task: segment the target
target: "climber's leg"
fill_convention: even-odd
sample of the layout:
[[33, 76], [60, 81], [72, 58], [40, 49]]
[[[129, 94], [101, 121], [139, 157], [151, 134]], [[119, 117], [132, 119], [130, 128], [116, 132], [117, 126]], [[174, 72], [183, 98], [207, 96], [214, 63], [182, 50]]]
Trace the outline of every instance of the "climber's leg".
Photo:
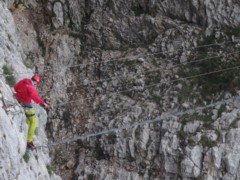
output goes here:
[[36, 149], [33, 147], [35, 147], [32, 142], [34, 138], [35, 131], [37, 127], [37, 117], [36, 117], [34, 108], [26, 108], [27, 110], [26, 109], [25, 113], [27, 117], [27, 122], [26, 122], [28, 126], [28, 134], [27, 139], [28, 147], [32, 149]]

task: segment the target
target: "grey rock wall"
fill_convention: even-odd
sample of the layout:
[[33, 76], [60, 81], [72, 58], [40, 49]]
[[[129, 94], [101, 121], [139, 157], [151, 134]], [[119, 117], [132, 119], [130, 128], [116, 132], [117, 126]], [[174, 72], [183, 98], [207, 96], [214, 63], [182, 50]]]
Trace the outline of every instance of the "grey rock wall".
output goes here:
[[[191, 81], [172, 83], [165, 83], [180, 77], [178, 69], [175, 65], [183, 64], [189, 61], [219, 54], [223, 56], [222, 60], [223, 64], [229, 63], [233, 55], [228, 54], [238, 50], [239, 44], [223, 44], [217, 48], [195, 49], [197, 45], [214, 43], [232, 40], [237, 33], [229, 35], [225, 28], [238, 30], [239, 22], [239, 3], [235, 1], [214, 0], [202, 1], [193, 0], [171, 1], [123, 1], [119, 0], [75, 1], [64, 0], [38, 1], [25, 0], [17, 4], [9, 0], [8, 5], [12, 13], [4, 12], [2, 21], [10, 21], [17, 26], [17, 31], [11, 33], [10, 42], [4, 34], [4, 49], [9, 54], [1, 53], [8, 63], [13, 63], [13, 70], [19, 73], [21, 57], [25, 57], [39, 67], [39, 71], [46, 78], [46, 82], [41, 90], [41, 94], [48, 99], [52, 108], [49, 114], [48, 129], [49, 139], [56, 141], [90, 132], [96, 132], [121, 126], [196, 107], [200, 104], [207, 104], [223, 97], [231, 97], [228, 92], [220, 92], [214, 96], [208, 95], [202, 96], [200, 92], [203, 85]], [[221, 107], [217, 105], [212, 109], [181, 117], [173, 117], [161, 122], [137, 127], [108, 135], [103, 135], [64, 145], [56, 146], [51, 150], [56, 171], [65, 179], [198, 179], [239, 179], [238, 139], [239, 135], [239, 111], [235, 104], [228, 103]], [[11, 37], [18, 39], [20, 43], [15, 52], [20, 53], [12, 58], [12, 49], [17, 47], [11, 43]], [[152, 72], [156, 67], [160, 70]], [[153, 88], [150, 84], [157, 84]], [[6, 22], [2, 27], [7, 27]], [[100, 64], [101, 61], [109, 61]]]
[[[62, 179], [53, 173], [53, 171], [51, 176], [48, 167], [51, 167], [51, 161], [48, 148], [38, 150], [34, 152], [29, 152], [29, 158], [25, 156], [26, 154], [26, 141], [28, 128], [26, 124], [26, 120], [23, 109], [13, 96], [13, 89], [8, 85], [9, 81], [3, 72], [3, 66], [7, 66], [13, 73], [14, 79], [19, 80], [23, 78], [29, 77], [33, 74], [32, 70], [26, 68], [23, 63], [24, 53], [16, 32], [16, 26], [13, 18], [5, 3], [0, 2], [0, 39], [1, 43], [0, 48], [0, 70], [1, 74], [0, 81], [0, 135], [1, 139], [0, 146], [0, 155], [1, 159], [0, 166], [0, 179], [5, 180], [15, 179], [18, 180], [48, 179], [57, 180]], [[36, 145], [45, 145], [48, 141], [45, 132], [45, 126], [47, 119], [46, 111], [36, 106], [39, 123], [36, 135], [34, 141]]]

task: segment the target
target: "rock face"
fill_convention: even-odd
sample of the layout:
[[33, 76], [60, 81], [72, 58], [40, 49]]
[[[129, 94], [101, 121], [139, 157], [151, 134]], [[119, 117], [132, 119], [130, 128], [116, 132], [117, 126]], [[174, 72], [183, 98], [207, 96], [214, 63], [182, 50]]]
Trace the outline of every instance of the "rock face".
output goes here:
[[[1, 124], [0, 123], [1, 131], [0, 135], [1, 139], [0, 148], [1, 150], [0, 179], [15, 179], [19, 180], [34, 179], [49, 179], [57, 180], [61, 179], [60, 177], [55, 175], [51, 169], [51, 162], [48, 153], [48, 149], [39, 149], [35, 152], [26, 152], [26, 145], [27, 127], [25, 122], [25, 118], [24, 112], [20, 105], [12, 97], [11, 89], [4, 83], [6, 82], [1, 81], [1, 106], [0, 110]], [[44, 127], [47, 119], [45, 110], [38, 109], [39, 119], [39, 123], [37, 136], [35, 139], [36, 144], [40, 145], [43, 143], [47, 143], [47, 139], [44, 131]]]
[[[2, 2], [0, 4], [0, 17], [1, 15], [0, 25], [1, 29], [0, 34], [0, 39], [1, 43], [0, 50], [1, 68], [0, 91], [0, 136], [1, 140], [0, 145], [0, 155], [1, 159], [0, 166], [0, 179], [5, 180], [9, 179], [24, 180], [30, 179], [55, 180], [61, 179], [59, 176], [55, 175], [51, 169], [51, 161], [48, 148], [40, 149], [35, 152], [26, 153], [26, 147], [27, 129], [26, 120], [23, 108], [17, 102], [15, 98], [13, 98], [13, 90], [7, 85], [15, 79], [19, 79], [24, 77], [28, 77], [33, 74], [32, 70], [27, 69], [24, 65], [22, 61], [23, 52], [16, 33], [16, 28], [11, 14], [7, 8], [6, 4]], [[36, 107], [39, 121], [37, 133], [35, 140], [36, 144], [39, 145], [46, 144], [48, 141], [44, 129], [47, 119], [46, 111], [41, 108]], [[6, 74], [6, 67], [10, 69], [15, 73], [15, 77], [11, 74]]]
[[[51, 105], [46, 126], [48, 138], [57, 143], [50, 148], [56, 172], [64, 179], [187, 179], [222, 179], [226, 180], [239, 179], [239, 118], [239, 97], [230, 99], [233, 95], [239, 94], [236, 85], [240, 78], [235, 68], [239, 67], [239, 42], [235, 41], [240, 37], [239, 24], [240, 2], [232, 0], [210, 0], [206, 1], [188, 0], [154, 1], [93, 0], [85, 1], [55, 0], [45, 1], [26, 0], [1, 2], [1, 36], [0, 47], [1, 67], [6, 64], [10, 65], [17, 79], [31, 75], [23, 65], [22, 61], [32, 69], [44, 76], [45, 82], [39, 92]], [[90, 133], [105, 132], [112, 129], [116, 129], [110, 133], [96, 134], [89, 138], [78, 138]], [[42, 130], [38, 137], [40, 144], [46, 140]], [[40, 156], [39, 161], [44, 159], [49, 163], [48, 156]], [[18, 154], [23, 154], [23, 141]], [[17, 169], [13, 177], [22, 169]], [[151, 121], [157, 118], [163, 119], [158, 121]], [[70, 142], [73, 137], [78, 140]], [[19, 140], [24, 139], [22, 133]], [[150, 123], [141, 123], [146, 120]]]

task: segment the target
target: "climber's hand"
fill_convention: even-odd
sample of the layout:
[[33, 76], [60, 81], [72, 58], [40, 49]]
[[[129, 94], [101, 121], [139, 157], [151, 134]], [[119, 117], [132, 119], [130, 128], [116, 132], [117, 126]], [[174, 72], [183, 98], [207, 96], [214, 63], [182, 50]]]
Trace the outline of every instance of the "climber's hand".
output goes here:
[[44, 104], [45, 108], [49, 108], [49, 105], [45, 103]]

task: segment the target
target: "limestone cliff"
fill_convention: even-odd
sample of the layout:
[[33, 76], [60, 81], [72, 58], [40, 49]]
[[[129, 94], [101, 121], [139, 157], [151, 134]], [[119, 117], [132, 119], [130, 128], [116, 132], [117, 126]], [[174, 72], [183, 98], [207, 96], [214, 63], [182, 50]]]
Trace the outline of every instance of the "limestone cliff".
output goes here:
[[[152, 0], [75, 0], [15, 0], [0, 2], [3, 7], [7, 6], [11, 14], [7, 10], [0, 13], [7, 14], [13, 18], [18, 31], [12, 33], [18, 41], [9, 36], [7, 40], [2, 43], [8, 49], [8, 44], [20, 42], [14, 46], [19, 56], [7, 55], [3, 52], [0, 57], [5, 57], [5, 62], [12, 63], [13, 71], [17, 73], [21, 72], [16, 64], [23, 60], [33, 70], [37, 71], [45, 77], [45, 83], [41, 88], [41, 93], [51, 105], [46, 126], [48, 137], [51, 141], [56, 142], [90, 133], [98, 132], [144, 121], [150, 120], [170, 114], [172, 118], [166, 118], [160, 121], [137, 126], [128, 129], [83, 139], [61, 145], [56, 145], [49, 147], [53, 160], [56, 172], [64, 179], [204, 179], [223, 179], [228, 180], [240, 178], [239, 169], [239, 109], [238, 88], [240, 77], [238, 71], [239, 64], [240, 10], [240, 2], [232, 0], [173, 0], [169, 1], [165, 0], [158, 1]], [[199, 107], [205, 107], [195, 112], [189, 111]], [[225, 99], [226, 103], [218, 103]], [[2, 27], [8, 27], [6, 22]], [[183, 114], [179, 112], [191, 112]], [[25, 77], [26, 73], [20, 76]]]
[[[29, 77], [33, 74], [32, 70], [26, 68], [23, 62], [24, 53], [18, 37], [16, 33], [16, 27], [12, 16], [5, 3], [1, 2], [0, 5], [0, 40], [1, 44], [0, 49], [0, 59], [1, 57], [0, 65], [1, 69], [0, 90], [0, 135], [1, 139], [0, 146], [0, 154], [1, 158], [0, 167], [0, 180], [14, 179], [19, 180], [35, 179], [44, 180], [48, 179], [57, 180], [61, 179], [59, 176], [55, 175], [52, 169], [51, 160], [49, 156], [49, 152], [47, 148], [38, 150], [33, 152], [26, 152], [26, 145], [27, 127], [25, 122], [26, 120], [24, 111], [13, 96], [13, 91], [10, 85], [12, 85], [18, 80], [24, 77]], [[44, 129], [47, 119], [47, 115], [44, 109], [36, 107], [39, 120], [39, 124], [35, 141], [38, 146], [47, 144], [48, 141]]]

